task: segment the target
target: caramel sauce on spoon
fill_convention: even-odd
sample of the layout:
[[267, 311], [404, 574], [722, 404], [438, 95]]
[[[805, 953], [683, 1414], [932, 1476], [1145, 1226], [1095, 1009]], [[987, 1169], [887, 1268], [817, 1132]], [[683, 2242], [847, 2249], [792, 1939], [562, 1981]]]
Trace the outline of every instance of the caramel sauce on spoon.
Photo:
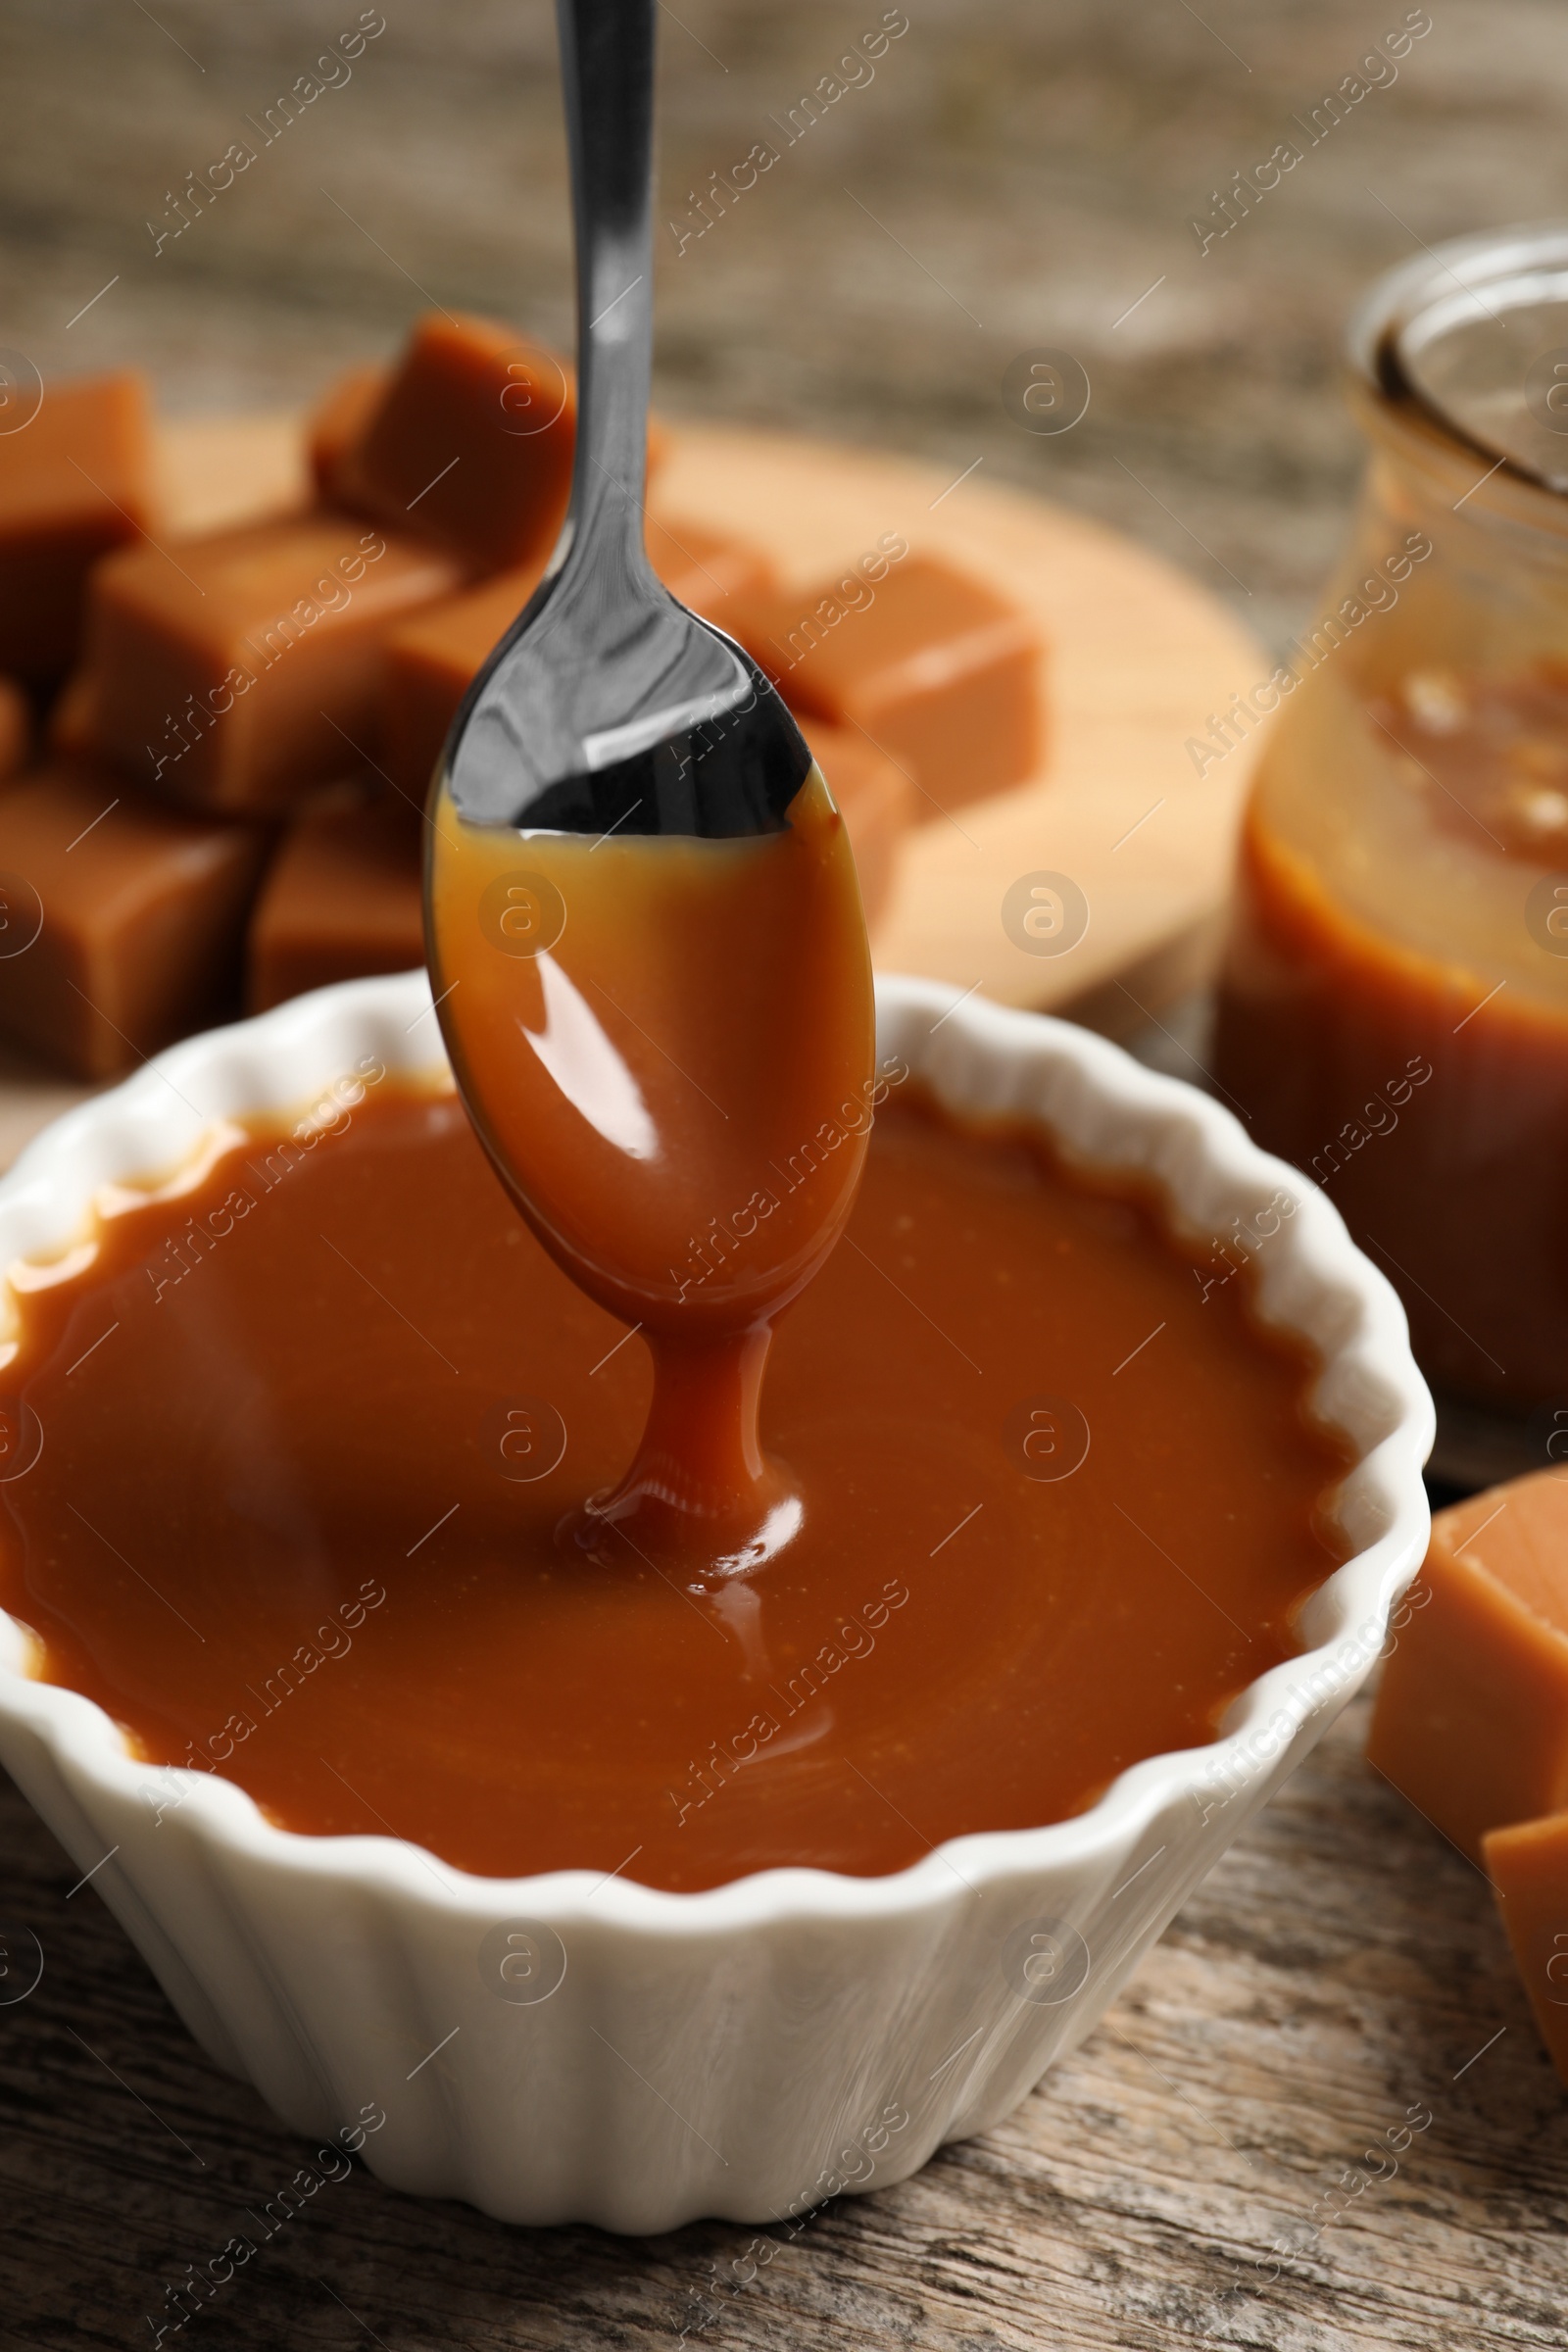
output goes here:
[[557, 1263], [592, 1298], [638, 1332], [654, 1358], [654, 1395], [636, 1458], [613, 1489], [590, 1499], [566, 1533], [591, 1550], [612, 1534], [645, 1553], [731, 1571], [760, 1562], [798, 1528], [803, 1504], [784, 1468], [763, 1455], [757, 1419], [773, 1320], [816, 1273], [844, 1228], [860, 1175], [873, 1109], [873, 1017], [869, 957], [844, 821], [813, 767], [779, 832], [729, 840], [509, 831], [465, 825], [447, 799], [436, 805], [430, 864], [429, 930], [433, 982], [455, 1073], [477, 1131], [512, 1197]]

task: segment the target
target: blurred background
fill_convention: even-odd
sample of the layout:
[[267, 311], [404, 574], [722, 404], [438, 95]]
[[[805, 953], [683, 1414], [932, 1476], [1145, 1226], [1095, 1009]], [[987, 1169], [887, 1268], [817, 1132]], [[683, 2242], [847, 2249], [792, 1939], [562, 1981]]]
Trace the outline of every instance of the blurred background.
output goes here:
[[[791, 145], [788, 113], [885, 14], [880, 0], [683, 0], [662, 10], [662, 178], [657, 397], [667, 410], [785, 425], [986, 469], [1115, 523], [1187, 568], [1276, 643], [1301, 622], [1340, 534], [1359, 461], [1336, 392], [1342, 324], [1352, 296], [1375, 272], [1463, 229], [1568, 212], [1568, 45], [1559, 0], [906, 0], [907, 30]], [[142, 364], [170, 410], [304, 404], [349, 362], [387, 354], [428, 302], [499, 314], [562, 344], [571, 337], [568, 222], [550, 0], [287, 0], [242, 9], [229, 0], [8, 0], [0, 48], [14, 105], [0, 160], [4, 334], [45, 372]], [[999, 380], [1011, 356], [1041, 344], [1069, 348], [1089, 372], [1093, 400], [1075, 431], [1043, 439], [1007, 416]], [[1311, 109], [1407, 20], [1432, 28], [1313, 145]], [[1215, 198], [1285, 141], [1303, 158], [1226, 236]], [[360, 24], [385, 27], [287, 122], [278, 106], [332, 39]], [[778, 162], [702, 236], [695, 199], [762, 141]], [[178, 201], [236, 141], [256, 158], [217, 198]]]

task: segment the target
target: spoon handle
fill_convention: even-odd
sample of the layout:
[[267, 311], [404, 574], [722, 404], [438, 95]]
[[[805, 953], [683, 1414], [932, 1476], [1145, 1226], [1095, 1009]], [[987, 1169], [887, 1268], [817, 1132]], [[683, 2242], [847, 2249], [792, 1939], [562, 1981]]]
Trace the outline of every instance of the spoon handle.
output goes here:
[[558, 20], [574, 207], [578, 333], [578, 418], [569, 527], [575, 564], [620, 559], [635, 575], [647, 570], [642, 529], [653, 316], [652, 196], [655, 0], [558, 0]]

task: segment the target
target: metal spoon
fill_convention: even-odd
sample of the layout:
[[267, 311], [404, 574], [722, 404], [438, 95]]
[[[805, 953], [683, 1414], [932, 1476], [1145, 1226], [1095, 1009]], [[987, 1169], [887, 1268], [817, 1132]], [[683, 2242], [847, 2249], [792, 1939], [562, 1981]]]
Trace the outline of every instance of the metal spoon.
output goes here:
[[645, 552], [642, 506], [652, 342], [652, 140], [655, 0], [557, 0], [574, 201], [578, 323], [578, 422], [570, 510], [553, 568], [473, 683], [449, 735], [437, 780], [467, 824], [590, 833], [732, 836], [778, 831], [811, 760], [796, 723], [760, 670], [731, 639], [688, 612], [656, 578]]

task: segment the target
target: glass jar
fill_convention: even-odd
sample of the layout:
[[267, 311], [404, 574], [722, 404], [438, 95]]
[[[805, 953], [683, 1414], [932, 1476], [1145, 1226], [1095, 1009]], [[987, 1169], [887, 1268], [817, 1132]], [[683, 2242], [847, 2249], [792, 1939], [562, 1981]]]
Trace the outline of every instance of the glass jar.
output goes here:
[[1436, 1389], [1524, 1420], [1568, 1400], [1568, 224], [1456, 240], [1379, 282], [1351, 324], [1352, 404], [1372, 450], [1351, 540], [1316, 621], [1273, 675], [1279, 716], [1263, 751], [1244, 825], [1236, 910], [1222, 974], [1212, 1066], [1219, 1087], [1248, 1117], [1252, 1138], [1313, 1175], [1404, 1299], [1417, 1356]]

